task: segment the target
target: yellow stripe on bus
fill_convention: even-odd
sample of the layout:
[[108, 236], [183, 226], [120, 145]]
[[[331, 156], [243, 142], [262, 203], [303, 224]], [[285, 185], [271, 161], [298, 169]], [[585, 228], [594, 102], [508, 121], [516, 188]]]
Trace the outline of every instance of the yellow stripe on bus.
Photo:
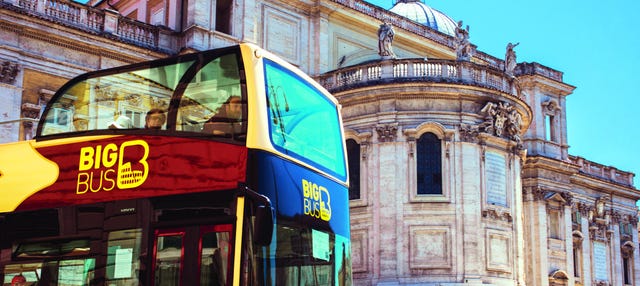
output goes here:
[[235, 233], [234, 254], [234, 260], [233, 283], [232, 285], [236, 286], [240, 286], [241, 268], [242, 240], [243, 227], [244, 213], [244, 197], [237, 197], [236, 214], [236, 229]]
[[42, 189], [53, 184], [57, 179], [59, 175], [59, 167], [55, 162], [51, 161], [44, 157], [33, 148], [32, 144], [35, 141], [21, 141], [19, 142], [4, 144], [0, 150], [0, 199], [0, 213], [13, 211], [25, 200], [30, 196]]

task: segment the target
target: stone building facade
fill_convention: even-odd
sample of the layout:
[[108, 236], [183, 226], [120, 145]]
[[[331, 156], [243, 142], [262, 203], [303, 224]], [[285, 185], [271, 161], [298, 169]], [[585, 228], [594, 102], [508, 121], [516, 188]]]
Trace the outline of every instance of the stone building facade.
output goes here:
[[391, 12], [359, 0], [284, 1], [272, 0], [131, 0], [91, 1], [86, 5], [64, 0], [0, 0], [0, 142], [32, 139], [41, 110], [56, 89], [71, 77], [89, 71], [173, 55], [190, 50], [204, 50], [246, 41], [259, 44], [311, 74], [337, 97], [342, 106], [351, 170], [353, 280], [356, 285], [458, 285], [466, 284], [515, 285], [636, 285], [640, 279], [637, 203], [640, 193], [633, 185], [634, 174], [569, 154], [566, 118], [566, 98], [575, 88], [563, 80], [563, 73], [538, 63], [518, 63], [510, 43], [505, 58], [489, 55], [468, 41], [469, 28], [418, 1], [397, 1]]

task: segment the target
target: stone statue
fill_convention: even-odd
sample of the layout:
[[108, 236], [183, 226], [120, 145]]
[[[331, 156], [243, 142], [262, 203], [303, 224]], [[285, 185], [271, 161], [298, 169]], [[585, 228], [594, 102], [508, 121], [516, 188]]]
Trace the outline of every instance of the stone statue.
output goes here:
[[456, 38], [455, 40], [455, 44], [457, 60], [462, 61], [469, 61], [472, 55], [470, 42], [469, 41], [469, 27], [467, 24], [466, 29], [462, 29], [462, 21], [459, 21], [455, 33]]
[[514, 77], [514, 71], [517, 64], [516, 59], [516, 54], [514, 50], [514, 49], [519, 43], [514, 44], [510, 43], [508, 43], [506, 51], [505, 60], [505, 72], [508, 76], [513, 77]]
[[392, 43], [395, 33], [392, 26], [386, 22], [381, 24], [378, 32], [378, 44], [379, 54], [383, 59], [387, 59], [396, 58], [396, 56], [392, 48]]
[[506, 128], [507, 134], [512, 140], [516, 141], [517, 145], [520, 146], [522, 142], [520, 135], [521, 128], [523, 121], [521, 116], [513, 106], [510, 106], [510, 110], [507, 116], [507, 123]]

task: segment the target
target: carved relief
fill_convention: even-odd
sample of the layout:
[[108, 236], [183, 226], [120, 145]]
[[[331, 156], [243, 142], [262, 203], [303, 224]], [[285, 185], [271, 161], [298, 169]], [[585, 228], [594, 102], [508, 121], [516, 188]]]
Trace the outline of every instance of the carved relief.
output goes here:
[[606, 203], [610, 201], [610, 198], [606, 195], [604, 195], [596, 200], [595, 205], [595, 207], [589, 211], [588, 215], [590, 223], [595, 224], [608, 224], [608, 221], [607, 221], [609, 217], [607, 216], [605, 206], [606, 208]]
[[378, 135], [378, 138], [379, 142], [391, 142], [395, 141], [396, 135], [398, 128], [398, 126], [394, 124], [388, 124], [386, 125], [380, 125], [376, 127], [376, 131]]
[[473, 143], [478, 143], [479, 126], [465, 124], [461, 124], [460, 129], [460, 136], [462, 141]]
[[17, 63], [12, 62], [8, 61], [5, 61], [0, 64], [0, 82], [9, 84], [13, 84], [18, 73], [20, 68], [19, 64]]
[[506, 211], [504, 212], [500, 212], [494, 209], [490, 209], [486, 210], [482, 210], [482, 216], [485, 218], [504, 221], [509, 223], [513, 221], [513, 218], [510, 213]]
[[547, 100], [541, 104], [546, 112], [550, 114], [555, 114], [556, 112], [556, 111], [560, 110], [559, 104], [554, 100]]
[[480, 114], [484, 116], [484, 122], [479, 125], [478, 128], [480, 132], [484, 132], [499, 137], [503, 137], [515, 141], [520, 150], [522, 147], [520, 135], [523, 122], [522, 117], [513, 106], [505, 102], [494, 103], [489, 101], [480, 111]]
[[623, 258], [628, 258], [633, 257], [634, 252], [635, 250], [635, 246], [633, 242], [631, 241], [627, 241], [621, 245], [621, 251]]

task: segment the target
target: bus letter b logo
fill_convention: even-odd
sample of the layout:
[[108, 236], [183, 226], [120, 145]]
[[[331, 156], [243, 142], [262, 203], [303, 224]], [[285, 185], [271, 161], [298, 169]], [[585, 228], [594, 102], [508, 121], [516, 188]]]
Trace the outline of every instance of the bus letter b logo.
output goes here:
[[[148, 163], [146, 160], [149, 153], [149, 146], [145, 141], [141, 140], [125, 141], [120, 147], [120, 151], [118, 163], [118, 170], [117, 185], [119, 189], [125, 189], [138, 187], [145, 181], [148, 175], [149, 168]], [[144, 151], [142, 157], [136, 162], [130, 162], [132, 161], [125, 162], [124, 160], [127, 148], [133, 148], [134, 146], [138, 146], [142, 147]]]

